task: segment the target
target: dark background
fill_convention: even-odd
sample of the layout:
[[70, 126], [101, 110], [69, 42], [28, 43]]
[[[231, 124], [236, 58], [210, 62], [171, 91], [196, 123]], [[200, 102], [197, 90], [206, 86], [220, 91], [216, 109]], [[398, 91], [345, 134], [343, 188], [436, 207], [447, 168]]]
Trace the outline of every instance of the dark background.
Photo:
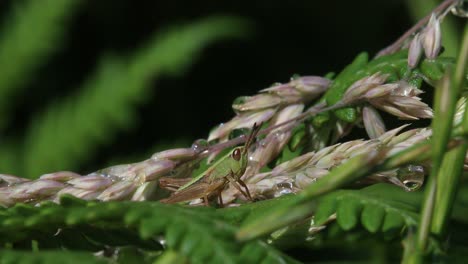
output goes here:
[[[293, 74], [310, 75], [323, 75], [330, 71], [339, 71], [361, 51], [368, 51], [371, 55], [392, 42], [412, 25], [404, 1], [377, 1], [365, 0], [343, 1], [260, 1], [146, 1], [102, 0], [97, 1], [86, 1], [72, 19], [65, 43], [36, 73], [28, 83], [27, 95], [19, 98], [15, 108], [15, 122], [6, 130], [7, 135], [21, 135], [32, 117], [31, 113], [38, 111], [50, 103], [72, 95], [95, 69], [97, 60], [104, 54], [130, 54], [142, 45], [153, 34], [170, 26], [189, 23], [194, 20], [212, 15], [233, 15], [248, 19], [252, 26], [252, 31], [248, 38], [217, 42], [207, 47], [190, 69], [181, 76], [161, 78], [153, 82], [154, 91], [145, 103], [138, 108], [139, 117], [134, 128], [119, 132], [116, 141], [101, 148], [92, 162], [85, 165], [77, 171], [96, 170], [122, 157], [134, 157], [138, 154], [149, 153], [157, 144], [185, 139], [188, 144], [198, 138], [206, 138], [210, 129], [218, 123], [229, 120], [233, 115], [230, 105], [237, 96], [253, 94], [275, 82], [287, 82]], [[1, 18], [11, 9], [13, 1], [2, 1]]]

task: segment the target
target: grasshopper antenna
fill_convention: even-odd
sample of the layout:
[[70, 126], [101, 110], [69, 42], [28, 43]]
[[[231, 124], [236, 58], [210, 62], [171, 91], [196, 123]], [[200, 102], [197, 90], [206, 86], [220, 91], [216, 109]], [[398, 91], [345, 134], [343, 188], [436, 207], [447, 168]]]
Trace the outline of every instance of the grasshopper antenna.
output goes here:
[[256, 124], [258, 123], [254, 123], [251, 134], [249, 136], [245, 144], [244, 151], [243, 149], [243, 154], [245, 154], [247, 153], [249, 148], [254, 141], [257, 135], [260, 130], [262, 123], [258, 125]]

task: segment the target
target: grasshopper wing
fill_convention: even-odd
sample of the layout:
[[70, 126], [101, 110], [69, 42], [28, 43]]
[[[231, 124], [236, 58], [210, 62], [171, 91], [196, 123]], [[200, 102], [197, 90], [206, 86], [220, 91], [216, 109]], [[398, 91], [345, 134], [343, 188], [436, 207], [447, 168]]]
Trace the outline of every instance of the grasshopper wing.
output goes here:
[[175, 203], [184, 202], [192, 200], [209, 196], [220, 189], [226, 185], [226, 181], [217, 181], [210, 184], [211, 183], [202, 182], [194, 184], [180, 191], [175, 192], [168, 198], [159, 201], [165, 203]]

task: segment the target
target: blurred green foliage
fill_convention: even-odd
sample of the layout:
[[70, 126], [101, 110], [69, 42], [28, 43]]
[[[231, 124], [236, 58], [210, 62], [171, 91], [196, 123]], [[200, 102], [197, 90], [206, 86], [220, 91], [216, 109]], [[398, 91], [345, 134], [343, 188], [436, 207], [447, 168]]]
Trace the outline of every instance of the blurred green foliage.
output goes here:
[[53, 52], [60, 48], [66, 31], [66, 27], [68, 19], [78, 7], [79, 0], [55, 1], [57, 0], [46, 0], [44, 1], [31, 1], [15, 4], [14, 9], [3, 23], [0, 41], [0, 66], [2, 64], [0, 78], [0, 129], [12, 116], [9, 111], [13, 96], [20, 94], [25, 87], [24, 83], [28, 81], [28, 77], [39, 66], [44, 63]]
[[[26, 177], [35, 178], [46, 172], [62, 170], [73, 170], [93, 158], [93, 154], [100, 145], [115, 142], [115, 135], [118, 131], [130, 128], [139, 119], [135, 114], [135, 107], [144, 103], [146, 98], [152, 93], [150, 82], [161, 76], [181, 74], [195, 61], [198, 54], [209, 44], [229, 37], [239, 37], [245, 35], [247, 28], [245, 21], [232, 17], [211, 17], [183, 26], [169, 28], [163, 32], [157, 32], [141, 47], [128, 57], [104, 55], [95, 70], [74, 94], [57, 102], [52, 103], [39, 113], [35, 117], [24, 133], [24, 138], [2, 138], [0, 153], [0, 170], [5, 173], [17, 174]], [[66, 28], [66, 22], [79, 6], [76, 1], [47, 0], [47, 2], [29, 1], [18, 6], [15, 15], [6, 21], [0, 45], [0, 62], [3, 67], [0, 77], [0, 119], [4, 125], [12, 115], [8, 111], [14, 101], [12, 97], [27, 93], [21, 89], [23, 83], [28, 81], [28, 76], [56, 50], [61, 46]]]

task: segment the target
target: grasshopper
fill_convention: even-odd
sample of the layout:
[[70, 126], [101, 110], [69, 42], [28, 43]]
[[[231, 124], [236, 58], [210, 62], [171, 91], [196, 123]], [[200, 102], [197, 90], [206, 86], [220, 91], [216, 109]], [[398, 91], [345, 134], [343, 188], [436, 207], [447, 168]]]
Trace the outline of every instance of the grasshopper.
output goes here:
[[244, 173], [246, 169], [248, 161], [248, 151], [261, 127], [254, 124], [252, 131], [247, 140], [244, 146], [237, 147], [221, 158], [201, 174], [193, 178], [178, 179], [167, 177], [162, 177], [159, 182], [161, 187], [170, 190], [176, 191], [169, 197], [160, 201], [164, 203], [178, 203], [193, 200], [199, 198], [203, 198], [205, 205], [208, 205], [208, 198], [213, 195], [216, 195], [220, 206], [223, 206], [221, 193], [229, 182], [248, 199], [252, 200], [248, 187], [240, 178]]

